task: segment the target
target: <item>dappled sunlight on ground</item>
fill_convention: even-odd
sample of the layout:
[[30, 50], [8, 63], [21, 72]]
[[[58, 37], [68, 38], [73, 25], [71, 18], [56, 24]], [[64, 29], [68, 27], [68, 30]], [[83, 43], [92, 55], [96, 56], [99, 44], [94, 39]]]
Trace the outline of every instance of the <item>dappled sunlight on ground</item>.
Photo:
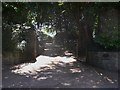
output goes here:
[[[68, 64], [71, 64], [71, 66], [73, 62], [77, 62], [75, 61], [77, 60], [72, 57], [64, 57], [66, 56], [62, 57], [58, 56], [56, 57], [52, 57], [40, 55], [41, 56], [39, 56], [35, 59], [38, 60], [34, 63], [26, 63], [14, 66], [12, 72], [17, 74], [24, 75], [28, 74], [33, 75], [35, 75], [39, 72], [44, 71], [50, 69], [55, 69], [56, 64], [57, 65], [60, 65], [61, 67], [65, 67], [67, 63]], [[77, 69], [71, 69], [71, 71], [74, 72], [72, 73], [77, 72]], [[81, 71], [79, 70], [78, 70], [79, 73]]]
[[67, 56], [72, 56], [74, 54], [68, 51], [66, 51], [63, 53]]
[[[118, 83], [117, 74], [113, 73], [113, 75], [112, 76], [112, 72], [108, 72], [101, 70], [94, 69], [93, 67], [85, 65], [81, 63], [76, 61], [77, 60], [73, 57], [62, 56], [64, 57], [59, 56], [53, 57], [41, 55], [36, 58], [37, 59], [35, 63], [26, 63], [13, 66], [10, 70], [9, 72], [8, 69], [6, 73], [4, 70], [3, 75], [3, 85], [4, 87], [27, 88], [44, 88], [42, 87], [49, 88], [116, 88], [118, 87]], [[12, 70], [12, 74], [11, 72]]]
[[108, 72], [97, 68], [95, 68], [87, 64], [80, 62], [78, 62], [70, 51], [64, 49], [63, 46], [57, 45], [53, 43], [46, 43], [45, 46], [44, 53], [36, 58], [36, 62], [32, 63], [25, 63], [16, 65], [11, 67], [6, 68], [2, 69], [4, 70], [3, 75], [3, 87], [8, 88], [14, 87], [15, 88], [114, 88], [118, 87], [118, 77], [117, 73]]
[[72, 73], [81, 72], [80, 68], [74, 68], [69, 70], [73, 71], [72, 72]]

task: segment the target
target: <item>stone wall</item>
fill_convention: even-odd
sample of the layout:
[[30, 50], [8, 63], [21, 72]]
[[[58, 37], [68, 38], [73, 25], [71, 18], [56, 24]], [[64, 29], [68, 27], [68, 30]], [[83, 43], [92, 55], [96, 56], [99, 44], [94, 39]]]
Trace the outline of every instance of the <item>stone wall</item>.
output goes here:
[[5, 53], [5, 55], [2, 55], [2, 64], [5, 65], [3, 64], [12, 65], [17, 64], [21, 62], [19, 52], [15, 52], [17, 53]]
[[119, 60], [118, 56], [120, 56], [120, 53], [116, 52], [97, 52], [91, 51], [93, 52], [88, 52], [87, 64], [88, 63], [94, 66], [95, 66], [108, 70], [118, 71], [119, 70], [118, 65], [118, 60]]

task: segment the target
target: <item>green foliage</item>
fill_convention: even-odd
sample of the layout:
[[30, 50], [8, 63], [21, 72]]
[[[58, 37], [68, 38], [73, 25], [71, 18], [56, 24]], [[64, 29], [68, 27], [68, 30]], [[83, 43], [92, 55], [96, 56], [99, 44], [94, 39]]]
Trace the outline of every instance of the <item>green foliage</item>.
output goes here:
[[16, 50], [15, 45], [16, 47], [16, 43], [15, 40], [12, 40], [12, 28], [11, 30], [10, 26], [5, 26], [7, 27], [3, 27], [2, 32], [2, 45], [3, 53], [6, 52], [14, 52]]
[[[28, 33], [25, 28], [26, 27], [28, 26], [31, 27], [33, 26], [32, 30], [33, 28], [34, 30], [36, 25], [38, 27], [36, 28], [40, 30], [44, 27], [45, 27], [44, 30], [49, 33], [53, 32], [60, 32], [64, 30], [65, 31], [71, 33], [73, 33], [73, 31], [77, 33], [76, 37], [78, 38], [80, 34], [79, 33], [80, 30], [83, 30], [82, 28], [80, 29], [80, 26], [83, 27], [89, 26], [88, 29], [91, 29], [87, 31], [95, 32], [97, 31], [99, 24], [98, 16], [101, 11], [105, 9], [106, 11], [105, 7], [111, 7], [110, 9], [113, 7], [112, 6], [117, 8], [118, 6], [118, 4], [116, 3], [112, 4], [114, 3], [87, 3], [89, 2], [83, 3], [72, 3], [70, 2], [66, 3], [62, 2], [54, 3], [37, 3], [39, 2], [33, 3], [22, 3], [18, 2], [14, 3], [9, 3], [5, 2], [2, 5], [3, 12], [2, 10], [3, 18], [3, 41], [4, 41], [3, 45], [5, 52], [9, 47], [11, 50], [11, 51], [15, 48], [15, 44], [16, 45], [22, 41], [27, 34]], [[97, 34], [95, 40], [98, 44], [99, 43], [107, 48], [112, 47], [116, 47], [118, 48], [120, 43], [118, 40], [118, 32], [116, 31], [116, 27], [118, 27], [113, 25], [114, 21], [112, 22], [108, 20], [105, 22], [109, 24], [106, 24], [107, 29], [105, 30], [110, 30], [103, 33]], [[8, 24], [11, 28], [9, 29], [5, 28], [7, 27]], [[83, 23], [83, 25], [80, 25], [80, 23]], [[21, 27], [16, 27], [18, 25]], [[114, 31], [115, 29], [115, 33]]]
[[59, 2], [58, 5], [61, 6], [65, 4], [63, 2]]
[[[94, 26], [94, 30], [96, 34], [95, 38], [95, 42], [96, 42], [101, 45], [105, 48], [110, 49], [116, 49], [120, 48], [120, 39], [118, 38], [120, 35], [120, 31], [118, 29], [118, 10], [114, 8], [111, 8], [107, 7], [105, 12], [103, 10], [102, 14], [98, 17], [97, 16], [95, 22]], [[98, 19], [99, 17], [99, 21]]]
[[100, 35], [96, 36], [95, 41], [96, 42], [108, 49], [113, 48], [120, 48], [120, 39], [118, 39], [118, 34], [119, 34], [120, 34], [120, 32], [118, 33], [119, 32], [117, 31], [113, 32], [115, 31], [111, 32], [111, 34], [106, 33], [108, 32], [102, 33]]

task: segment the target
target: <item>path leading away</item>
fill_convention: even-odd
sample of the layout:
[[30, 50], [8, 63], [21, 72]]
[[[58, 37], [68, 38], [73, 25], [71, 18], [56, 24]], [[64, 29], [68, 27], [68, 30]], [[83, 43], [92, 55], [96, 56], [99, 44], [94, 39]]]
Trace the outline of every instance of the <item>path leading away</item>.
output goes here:
[[71, 52], [65, 51], [64, 50], [61, 46], [52, 44], [53, 43], [46, 43], [45, 50], [44, 54], [37, 57], [35, 63], [25, 63], [17, 65], [10, 67], [10, 68], [4, 65], [3, 70], [3, 88], [117, 88], [118, 86], [118, 76], [117, 72], [111, 72], [102, 70], [82, 63], [77, 61], [74, 57]]

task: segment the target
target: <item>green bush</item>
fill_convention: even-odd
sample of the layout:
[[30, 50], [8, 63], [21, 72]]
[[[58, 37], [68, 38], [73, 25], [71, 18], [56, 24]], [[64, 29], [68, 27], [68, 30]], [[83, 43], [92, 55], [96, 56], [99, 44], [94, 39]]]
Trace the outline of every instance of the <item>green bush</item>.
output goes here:
[[118, 30], [114, 31], [116, 30], [109, 32], [107, 31], [103, 33], [100, 33], [100, 34], [96, 36], [95, 41], [97, 43], [103, 46], [104, 46], [104, 48], [110, 49], [111, 48], [116, 49], [120, 48], [120, 39], [118, 38], [120, 34], [120, 32]]

